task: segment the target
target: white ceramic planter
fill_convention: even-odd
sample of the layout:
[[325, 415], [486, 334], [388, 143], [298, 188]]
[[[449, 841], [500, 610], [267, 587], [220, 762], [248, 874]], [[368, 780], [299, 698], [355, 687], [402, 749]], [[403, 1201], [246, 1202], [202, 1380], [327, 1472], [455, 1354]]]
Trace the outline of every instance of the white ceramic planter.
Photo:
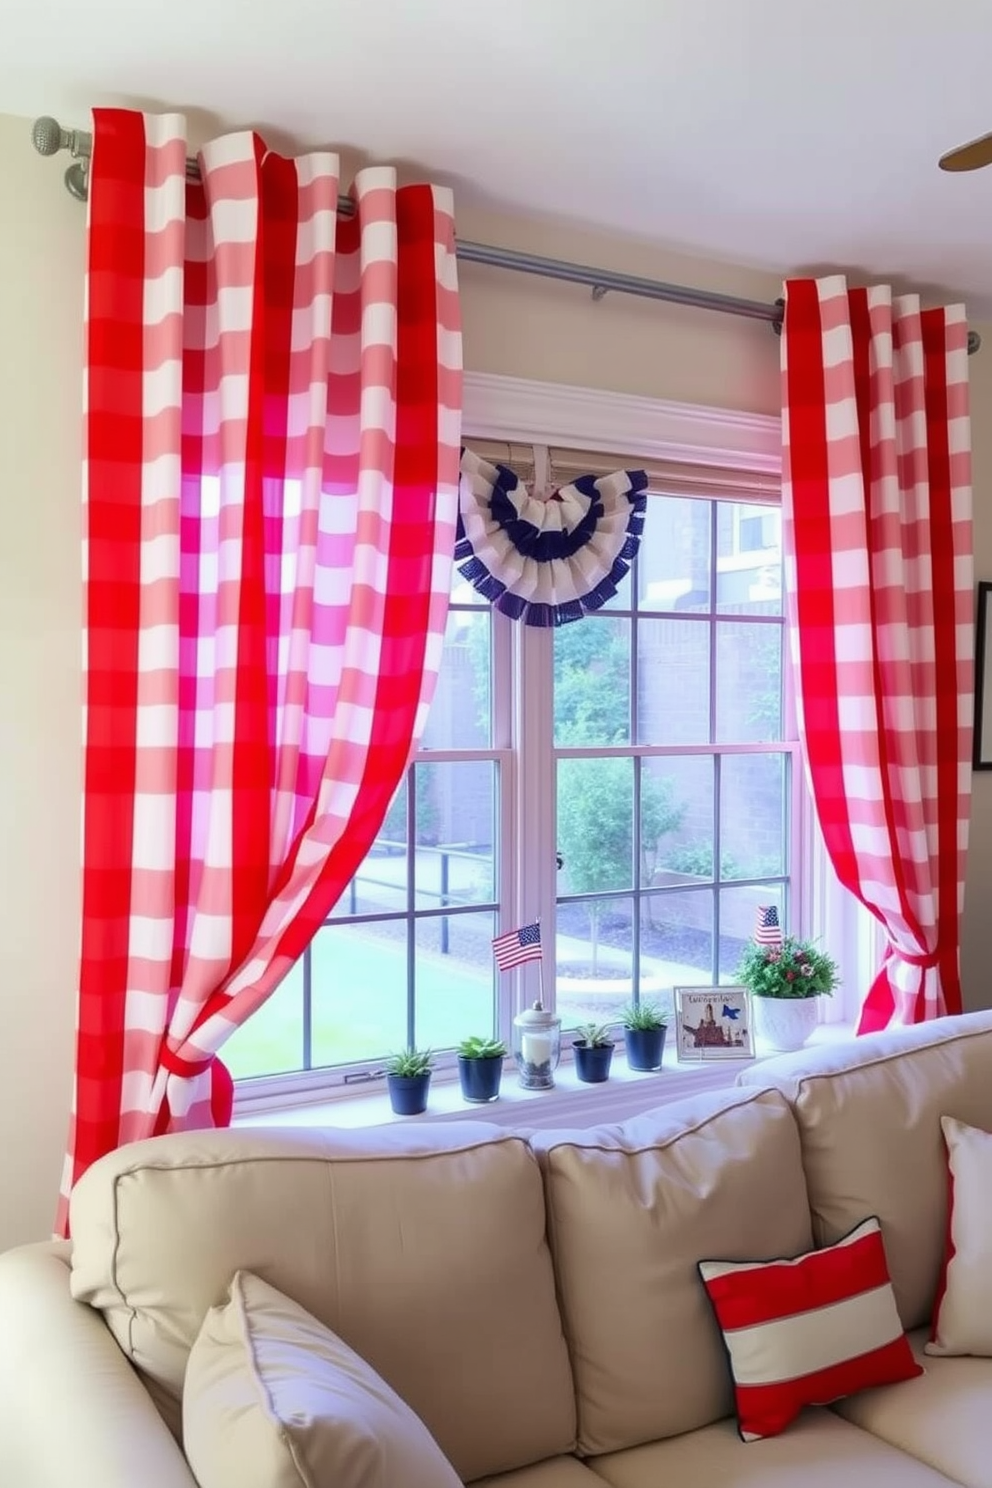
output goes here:
[[816, 997], [801, 999], [786, 999], [755, 996], [752, 1000], [752, 1013], [757, 1039], [768, 1048], [777, 1052], [793, 1051], [803, 1047], [818, 1022], [818, 1001]]

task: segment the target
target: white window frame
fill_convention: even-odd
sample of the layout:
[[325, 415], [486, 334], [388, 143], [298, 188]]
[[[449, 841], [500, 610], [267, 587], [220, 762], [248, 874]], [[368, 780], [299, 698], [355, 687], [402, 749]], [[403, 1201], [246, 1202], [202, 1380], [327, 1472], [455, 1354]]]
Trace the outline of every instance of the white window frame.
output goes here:
[[[654, 399], [620, 393], [469, 371], [464, 376], [462, 438], [596, 452], [618, 450], [626, 461], [661, 461], [776, 477], [781, 476], [781, 430], [779, 417]], [[499, 751], [501, 776], [500, 821], [501, 843], [516, 841], [520, 823], [554, 813], [553, 716], [542, 680], [550, 666], [551, 633], [525, 627], [494, 626], [494, 646], [502, 650], [515, 643], [519, 648], [512, 716], [494, 717], [493, 746]], [[851, 1022], [856, 1013], [857, 989], [873, 950], [856, 903], [830, 882], [831, 872], [816, 829], [807, 791], [800, 792], [804, 807], [792, 820], [792, 922], [798, 933], [828, 938], [842, 961], [844, 989], [823, 1011], [825, 1021]], [[497, 885], [504, 929], [533, 918], [534, 906], [552, 923], [557, 889], [554, 857], [525, 856], [514, 876], [503, 851]], [[256, 1113], [304, 1099], [352, 1097], [356, 1092], [354, 1081], [322, 1069], [250, 1080], [238, 1085], [237, 1110]], [[499, 1009], [500, 1032], [507, 1037], [511, 1015], [537, 997], [542, 973], [547, 986], [554, 984], [555, 946], [545, 938], [543, 970], [532, 962], [511, 973]], [[519, 772], [510, 744], [515, 734], [515, 715], [521, 707], [544, 720], [548, 748], [540, 751], [544, 771]], [[786, 716], [791, 712], [791, 667], [785, 668]], [[443, 760], [444, 751], [430, 751], [429, 760]], [[551, 828], [540, 840], [554, 840]]]
[[[552, 446], [593, 452], [618, 451], [626, 462], [661, 461], [781, 478], [781, 426], [777, 417], [512, 378], [496, 374], [466, 374], [462, 435], [468, 444], [474, 439], [536, 446], [538, 450]], [[551, 647], [551, 634], [518, 626], [523, 632], [521, 677], [529, 718], [538, 710], [549, 739], [540, 756], [546, 762], [547, 778], [538, 779], [529, 771], [522, 786], [530, 795], [517, 804], [531, 824], [542, 818], [537, 840], [549, 840], [554, 809], [554, 758], [550, 701], [538, 693], [539, 681], [527, 695], [528, 677], [542, 674], [537, 652]], [[508, 925], [533, 918], [535, 904], [546, 921], [553, 921], [557, 887], [554, 861], [523, 862], [517, 904], [503, 906]], [[541, 975], [550, 986], [555, 976], [555, 946], [545, 942], [543, 973], [533, 963], [520, 968], [511, 1001], [515, 1011], [531, 1002], [539, 991]], [[790, 845], [793, 865], [806, 865], [812, 815], [805, 809], [792, 815]], [[792, 919], [803, 934], [811, 933], [806, 875], [793, 869]], [[785, 717], [792, 716], [789, 668], [785, 672]], [[800, 769], [798, 755], [793, 753], [793, 769]]]

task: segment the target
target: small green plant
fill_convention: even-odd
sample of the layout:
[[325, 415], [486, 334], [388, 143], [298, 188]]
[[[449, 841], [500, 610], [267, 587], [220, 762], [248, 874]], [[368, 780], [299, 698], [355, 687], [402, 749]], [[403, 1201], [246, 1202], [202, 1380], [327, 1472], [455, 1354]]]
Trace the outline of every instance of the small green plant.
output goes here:
[[[672, 848], [665, 854], [662, 866], [667, 870], [693, 876], [712, 878], [714, 874], [714, 854], [712, 842], [697, 840]], [[730, 853], [722, 852], [721, 857], [720, 875], [722, 879], [734, 879], [748, 876]]]
[[470, 1059], [479, 1059], [502, 1058], [508, 1053], [506, 1045], [502, 1040], [480, 1036], [472, 1036], [462, 1041], [457, 1048], [457, 1054], [463, 1058]]
[[670, 1016], [655, 1003], [643, 1003], [629, 1005], [622, 1010], [621, 1019], [625, 1029], [635, 1031], [648, 1031], [666, 1026]]
[[810, 942], [786, 935], [781, 946], [768, 946], [751, 943], [746, 947], [736, 971], [737, 980], [749, 989], [754, 996], [784, 999], [804, 999], [822, 995], [830, 995], [839, 982], [837, 966], [830, 956]]
[[611, 1046], [614, 1042], [609, 1024], [598, 1024], [592, 1022], [578, 1026], [576, 1042], [590, 1048]]
[[385, 1068], [387, 1073], [404, 1078], [415, 1078], [429, 1073], [433, 1068], [433, 1054], [431, 1050], [418, 1050], [414, 1048], [409, 1048], [401, 1052], [392, 1054], [388, 1057]]

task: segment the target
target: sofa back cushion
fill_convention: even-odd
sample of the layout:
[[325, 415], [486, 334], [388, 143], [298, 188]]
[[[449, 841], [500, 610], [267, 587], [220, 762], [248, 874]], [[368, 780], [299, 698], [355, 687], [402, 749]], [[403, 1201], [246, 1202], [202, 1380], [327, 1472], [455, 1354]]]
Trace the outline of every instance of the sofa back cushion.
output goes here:
[[306, 1309], [367, 1361], [420, 1417], [464, 1481], [513, 1469], [573, 1449], [575, 1434], [574, 1391], [555, 1293], [541, 1178], [533, 1153], [522, 1138], [474, 1121], [453, 1127], [379, 1128], [361, 1132], [239, 1130], [176, 1135], [134, 1144], [99, 1161], [80, 1180], [71, 1198], [73, 1296], [100, 1309], [127, 1356], [176, 1403], [180, 1400], [187, 1357], [208, 1310], [221, 1303], [238, 1269], [253, 1272]]
[[696, 1267], [701, 1259], [765, 1260], [794, 1256], [810, 1248], [811, 1229], [796, 1126], [786, 1102], [775, 1092], [732, 1092], [689, 1099], [618, 1125], [580, 1132], [536, 1134], [532, 1139], [544, 1172], [550, 1234], [576, 1387], [580, 1452], [595, 1455], [686, 1432], [732, 1414], [734, 1396], [722, 1338]]
[[992, 1012], [939, 1019], [933, 1023], [805, 1050], [749, 1067], [737, 1076], [740, 1086], [775, 1086], [791, 1102], [798, 1123], [816, 1243], [832, 1244], [871, 1214], [879, 1219], [902, 1326], [910, 1330], [930, 1320], [947, 1231], [948, 1168], [940, 1117], [946, 1114], [973, 1126], [992, 1127]]

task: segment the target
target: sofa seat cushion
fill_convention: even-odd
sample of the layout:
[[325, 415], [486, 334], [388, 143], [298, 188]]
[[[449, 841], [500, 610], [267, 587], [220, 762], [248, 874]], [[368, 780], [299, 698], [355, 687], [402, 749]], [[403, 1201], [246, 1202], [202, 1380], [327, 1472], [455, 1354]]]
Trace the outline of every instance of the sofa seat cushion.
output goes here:
[[947, 1223], [947, 1158], [940, 1122], [945, 1114], [973, 1126], [992, 1130], [992, 1011], [938, 1019], [932, 1023], [893, 1030], [761, 1061], [737, 1074], [739, 1086], [779, 1088], [792, 1105], [801, 1134], [803, 1161], [817, 1245], [832, 1244], [870, 1214], [879, 1217], [900, 1318], [907, 1331], [929, 1323], [943, 1262]]
[[733, 1389], [722, 1338], [697, 1269], [698, 1260], [721, 1254], [754, 1261], [804, 1252], [811, 1247], [810, 1220], [796, 1125], [787, 1104], [777, 1092], [722, 1092], [684, 1101], [613, 1126], [563, 1133], [537, 1132], [532, 1139], [544, 1170], [550, 1235], [577, 1392], [580, 1454], [590, 1457], [685, 1432], [724, 1418], [733, 1411]]
[[847, 1420], [927, 1464], [967, 1488], [992, 1488], [992, 1453], [989, 1424], [992, 1413], [992, 1359], [924, 1356], [924, 1347], [930, 1331], [922, 1329], [910, 1336], [912, 1347], [927, 1371], [923, 1376], [903, 1384], [871, 1390], [832, 1407]]
[[844, 1483], [851, 1488], [953, 1488], [953, 1480], [840, 1419], [826, 1409], [810, 1409], [782, 1436], [743, 1444], [732, 1421], [724, 1421], [685, 1435], [592, 1460], [589, 1465], [612, 1488], [836, 1488]]
[[562, 1456], [508, 1473], [475, 1481], [470, 1488], [602, 1488], [602, 1479], [573, 1456]]
[[183, 1394], [183, 1446], [200, 1488], [311, 1488], [324, 1483], [340, 1488], [391, 1488], [402, 1481], [406, 1488], [462, 1488], [459, 1480], [422, 1423], [365, 1361], [296, 1303], [249, 1272], [236, 1272], [227, 1301], [208, 1312], [188, 1359]]
[[178, 1405], [189, 1351], [208, 1310], [222, 1302], [237, 1270], [251, 1271], [292, 1299], [356, 1351], [419, 1416], [463, 1481], [490, 1475], [575, 1450], [574, 1388], [555, 1293], [541, 1173], [525, 1139], [488, 1124], [468, 1121], [450, 1126], [424, 1124], [349, 1132], [316, 1129], [246, 1129], [171, 1135], [134, 1144], [94, 1163], [73, 1190], [69, 1212], [74, 1240], [71, 1283], [74, 1298], [98, 1308], [130, 1360]]

